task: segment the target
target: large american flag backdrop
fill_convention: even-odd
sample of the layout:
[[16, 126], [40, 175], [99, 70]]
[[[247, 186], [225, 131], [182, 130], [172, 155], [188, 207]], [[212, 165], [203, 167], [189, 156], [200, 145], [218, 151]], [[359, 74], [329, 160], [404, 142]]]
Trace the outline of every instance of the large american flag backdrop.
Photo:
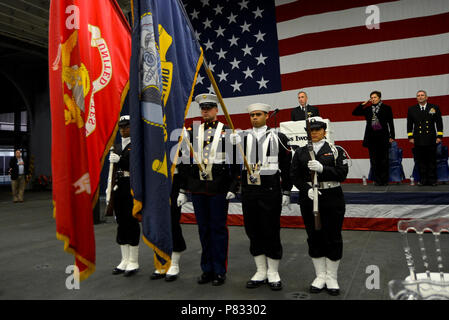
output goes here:
[[[273, 127], [283, 121], [290, 121], [290, 110], [298, 105], [297, 94], [300, 89], [307, 92], [310, 104], [318, 107], [322, 117], [330, 120], [335, 143], [342, 146], [353, 160], [346, 182], [361, 182], [363, 176], [368, 176], [370, 168], [368, 150], [361, 146], [366, 122], [364, 118], [352, 116], [352, 111], [359, 103], [367, 100], [371, 91], [378, 90], [382, 92], [382, 101], [392, 107], [396, 134], [396, 140], [403, 153], [403, 166], [406, 177], [411, 177], [414, 163], [410, 144], [407, 139], [406, 120], [408, 107], [416, 103], [416, 92], [420, 89], [427, 90], [429, 102], [439, 105], [442, 112], [445, 131], [449, 125], [449, 0], [387, 0], [383, 1], [363, 0], [342, 0], [298, 1], [286, 0], [242, 1], [203, 0], [199, 1], [184, 1], [185, 8], [225, 102], [236, 128], [247, 129], [250, 125], [246, 107], [253, 102], [267, 103], [281, 111], [267, 123]], [[198, 77], [195, 94], [214, 91], [203, 70]], [[189, 110], [187, 124], [200, 116], [199, 108], [194, 103]], [[446, 133], [442, 143], [449, 145]]]

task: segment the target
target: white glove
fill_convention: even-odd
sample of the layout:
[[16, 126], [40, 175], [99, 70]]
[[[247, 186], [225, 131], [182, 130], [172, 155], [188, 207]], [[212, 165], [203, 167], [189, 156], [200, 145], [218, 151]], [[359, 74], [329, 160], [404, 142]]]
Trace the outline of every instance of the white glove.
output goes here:
[[238, 144], [241, 142], [241, 138], [239, 134], [236, 132], [230, 134], [230, 140], [233, 145], [237, 145]]
[[321, 173], [323, 172], [323, 166], [319, 161], [315, 160], [311, 160], [308, 162], [308, 166], [309, 170], [314, 171]]
[[282, 207], [287, 206], [290, 210], [290, 196], [287, 195], [283, 195], [282, 198]]
[[[308, 191], [308, 195], [309, 199], [313, 201], [314, 199], [314, 195], [313, 188], [310, 188]], [[318, 195], [321, 195], [321, 193], [322, 192], [318, 191]]]
[[228, 192], [226, 196], [226, 200], [230, 200], [235, 198], [236, 196], [234, 193], [230, 192]]
[[187, 203], [188, 199], [187, 195], [183, 193], [179, 193], [178, 197], [177, 198], [177, 206], [180, 207], [184, 204]]
[[112, 163], [118, 163], [120, 160], [120, 156], [117, 154], [112, 152], [109, 157], [109, 161]]
[[106, 190], [106, 205], [108, 205], [110, 200], [111, 194], [109, 186], [108, 186]]

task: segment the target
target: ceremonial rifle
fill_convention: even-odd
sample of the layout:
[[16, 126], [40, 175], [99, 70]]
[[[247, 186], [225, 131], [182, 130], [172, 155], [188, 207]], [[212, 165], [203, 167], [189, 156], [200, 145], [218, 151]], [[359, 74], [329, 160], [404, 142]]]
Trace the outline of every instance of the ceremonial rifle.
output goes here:
[[[321, 230], [321, 220], [319, 211], [318, 206], [318, 173], [315, 171], [311, 171], [312, 185], [314, 198], [313, 199], [313, 211], [315, 226], [315, 230]], [[305, 116], [307, 136], [307, 147], [311, 160], [316, 160], [313, 148], [313, 144], [311, 136], [311, 129], [308, 114], [307, 106], [305, 106]]]
[[[115, 188], [116, 183], [117, 165], [114, 163], [110, 162], [108, 176], [108, 185], [106, 191], [106, 199], [109, 200], [107, 203], [105, 211], [105, 216], [113, 216], [113, 200], [112, 193], [114, 186]], [[114, 151], [114, 147], [112, 146], [110, 150], [112, 152]]]

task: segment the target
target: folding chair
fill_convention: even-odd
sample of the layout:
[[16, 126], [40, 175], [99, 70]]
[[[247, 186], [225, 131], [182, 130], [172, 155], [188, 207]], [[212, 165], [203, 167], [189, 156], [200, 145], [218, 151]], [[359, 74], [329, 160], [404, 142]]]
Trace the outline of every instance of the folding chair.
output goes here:
[[[449, 273], [444, 273], [443, 252], [442, 240], [448, 240], [448, 235], [442, 233], [449, 233], [449, 218], [434, 218], [432, 219], [422, 219], [402, 220], [398, 222], [398, 230], [402, 237], [407, 266], [410, 274], [403, 280], [393, 280], [389, 282], [389, 291], [391, 299], [400, 300], [449, 300]], [[410, 230], [416, 233], [417, 238], [419, 255], [414, 255], [409, 237]], [[417, 259], [421, 259], [424, 272], [417, 272]], [[433, 240], [429, 246], [429, 238], [425, 239], [424, 233], [431, 234]], [[438, 271], [431, 272], [432, 262], [435, 262]], [[435, 261], [431, 261], [433, 256]], [[446, 261], [447, 266], [449, 261]]]

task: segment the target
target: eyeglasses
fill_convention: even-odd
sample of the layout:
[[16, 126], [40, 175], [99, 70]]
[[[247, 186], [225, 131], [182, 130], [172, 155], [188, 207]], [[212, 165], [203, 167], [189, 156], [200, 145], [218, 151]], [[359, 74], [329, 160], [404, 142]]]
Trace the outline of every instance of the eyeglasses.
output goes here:
[[263, 115], [263, 113], [259, 112], [255, 113], [250, 113], [250, 117], [254, 117], [255, 116], [259, 117]]

